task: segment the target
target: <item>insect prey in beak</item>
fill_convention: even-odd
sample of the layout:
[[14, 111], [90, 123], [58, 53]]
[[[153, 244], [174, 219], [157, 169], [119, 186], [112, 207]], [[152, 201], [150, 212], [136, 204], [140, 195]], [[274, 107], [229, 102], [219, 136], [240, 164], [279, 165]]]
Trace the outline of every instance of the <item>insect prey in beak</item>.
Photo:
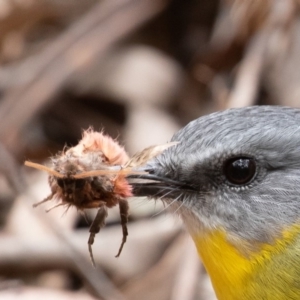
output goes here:
[[132, 196], [132, 187], [127, 181], [126, 176], [148, 174], [144, 171], [135, 171], [136, 167], [144, 165], [149, 160], [161, 153], [166, 149], [177, 143], [170, 143], [163, 145], [149, 147], [138, 153], [130, 159], [122, 146], [116, 141], [101, 132], [97, 132], [90, 129], [83, 132], [83, 136], [77, 145], [62, 152], [51, 158], [51, 167], [46, 166], [28, 161], [25, 161], [25, 165], [39, 170], [46, 171], [49, 175], [48, 179], [51, 191], [50, 195], [43, 200], [33, 205], [35, 207], [43, 203], [56, 199], [59, 203], [50, 209], [63, 205], [68, 208], [74, 206], [80, 211], [96, 208], [98, 211], [89, 229], [90, 235], [88, 241], [88, 247], [92, 263], [95, 267], [95, 263], [92, 251], [95, 236], [105, 225], [105, 221], [108, 214], [108, 209], [118, 205], [119, 207], [123, 238], [116, 257], [120, 255], [127, 238], [128, 234], [127, 226], [129, 213], [129, 207], [127, 199]]

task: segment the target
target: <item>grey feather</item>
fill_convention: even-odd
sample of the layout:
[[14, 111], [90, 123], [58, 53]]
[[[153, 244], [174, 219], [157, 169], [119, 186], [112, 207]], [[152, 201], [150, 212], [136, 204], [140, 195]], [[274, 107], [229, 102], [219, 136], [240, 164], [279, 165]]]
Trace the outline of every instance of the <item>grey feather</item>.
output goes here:
[[[195, 229], [195, 222], [198, 231], [204, 228], [223, 228], [234, 237], [240, 237], [250, 242], [271, 243], [284, 228], [298, 221], [300, 216], [300, 110], [291, 108], [268, 106], [259, 106], [246, 108], [232, 109], [202, 117], [190, 123], [173, 136], [172, 140], [180, 143], [168, 149], [149, 163], [148, 167], [156, 175], [185, 183], [193, 187], [194, 191], [185, 192], [179, 190], [175, 207], [181, 215], [188, 227]], [[229, 183], [226, 179], [222, 170], [224, 162], [231, 157], [245, 155], [255, 158], [257, 166], [257, 171], [253, 180], [246, 185], [236, 186]], [[166, 194], [165, 200], [170, 202], [174, 200], [174, 195], [170, 200]]]

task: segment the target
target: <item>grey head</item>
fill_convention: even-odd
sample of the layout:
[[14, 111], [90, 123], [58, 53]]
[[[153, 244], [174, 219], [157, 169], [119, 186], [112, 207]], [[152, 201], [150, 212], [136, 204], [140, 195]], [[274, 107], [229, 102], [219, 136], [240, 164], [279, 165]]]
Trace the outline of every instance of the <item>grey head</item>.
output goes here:
[[265, 243], [270, 242], [285, 228], [290, 226], [299, 220], [300, 214], [300, 110], [286, 107], [266, 106], [256, 106], [245, 108], [231, 109], [202, 117], [191, 122], [172, 137], [172, 141], [179, 141], [180, 143], [170, 148], [153, 160], [147, 166], [151, 182], [135, 184], [135, 195], [145, 195], [162, 199], [181, 215], [187, 226], [195, 230], [223, 228], [234, 237], [241, 238], [251, 242]]

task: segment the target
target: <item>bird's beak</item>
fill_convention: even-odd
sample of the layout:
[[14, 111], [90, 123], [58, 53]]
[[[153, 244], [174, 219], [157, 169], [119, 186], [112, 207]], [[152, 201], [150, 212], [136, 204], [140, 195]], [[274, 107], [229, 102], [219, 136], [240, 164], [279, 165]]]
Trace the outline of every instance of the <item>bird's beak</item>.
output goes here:
[[160, 176], [153, 174], [145, 174], [141, 175], [128, 175], [127, 179], [129, 183], [133, 188], [133, 195], [136, 197], [150, 197], [157, 198], [166, 196], [171, 197], [177, 195], [182, 192], [188, 190], [190, 191], [194, 189], [186, 184], [178, 181], [173, 180], [169, 178]]

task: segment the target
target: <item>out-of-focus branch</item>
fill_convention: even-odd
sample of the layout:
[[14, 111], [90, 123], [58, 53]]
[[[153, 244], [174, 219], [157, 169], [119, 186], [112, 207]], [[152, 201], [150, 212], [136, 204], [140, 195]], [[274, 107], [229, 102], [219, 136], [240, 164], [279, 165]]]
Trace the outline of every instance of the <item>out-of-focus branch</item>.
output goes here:
[[[27, 67], [26, 72], [32, 71], [31, 79], [26, 85], [17, 89], [8, 91], [3, 100], [0, 106], [0, 138], [6, 143], [15, 143], [21, 130], [34, 115], [36, 115], [63, 86], [72, 74], [103, 56], [114, 44], [138, 28], [163, 10], [168, 1], [166, 0], [127, 0], [125, 1], [103, 1], [92, 8], [86, 15], [63, 34], [56, 39], [49, 47], [32, 61]], [[15, 112], [22, 111], [17, 118]]]
[[297, 8], [295, 2], [291, 0], [283, 2], [281, 1], [274, 1], [267, 18], [261, 29], [254, 34], [247, 46], [244, 59], [240, 63], [236, 78], [236, 83], [229, 96], [227, 103], [227, 108], [234, 107], [240, 107], [249, 106], [255, 104], [256, 97], [262, 82], [261, 77], [266, 66], [266, 63], [270, 63], [268, 58], [271, 56], [272, 52], [269, 46], [276, 37], [286, 31], [293, 19]]
[[[162, 229], [162, 218], [157, 218], [156, 220], [146, 221], [129, 224], [129, 239], [120, 258], [115, 259], [115, 252], [117, 252], [121, 238], [121, 230], [114, 227], [110, 228], [106, 228], [97, 236], [97, 240], [93, 247], [95, 260], [99, 268], [94, 269], [90, 261], [87, 246], [87, 242], [89, 234], [87, 229], [80, 232], [73, 233], [53, 222], [52, 218], [42, 210], [32, 210], [30, 198], [35, 198], [29, 195], [18, 197], [18, 201], [30, 213], [35, 221], [25, 224], [30, 228], [38, 226], [43, 232], [43, 226], [45, 233], [38, 236], [32, 235], [31, 230], [26, 235], [26, 231], [21, 234], [14, 237], [4, 235], [0, 236], [0, 242], [3, 246], [0, 250], [0, 275], [12, 275], [16, 273], [29, 272], [51, 269], [65, 269], [75, 271], [83, 280], [93, 293], [96, 296], [106, 300], [120, 300], [124, 298], [112, 282], [101, 269], [105, 268], [112, 272], [118, 269], [118, 277], [123, 279], [137, 274], [131, 272], [142, 272], [154, 263], [162, 249], [175, 238], [180, 230], [180, 225], [176, 227], [171, 219]], [[136, 254], [136, 248], [139, 248], [139, 255]], [[119, 234], [120, 238], [115, 238]]]

